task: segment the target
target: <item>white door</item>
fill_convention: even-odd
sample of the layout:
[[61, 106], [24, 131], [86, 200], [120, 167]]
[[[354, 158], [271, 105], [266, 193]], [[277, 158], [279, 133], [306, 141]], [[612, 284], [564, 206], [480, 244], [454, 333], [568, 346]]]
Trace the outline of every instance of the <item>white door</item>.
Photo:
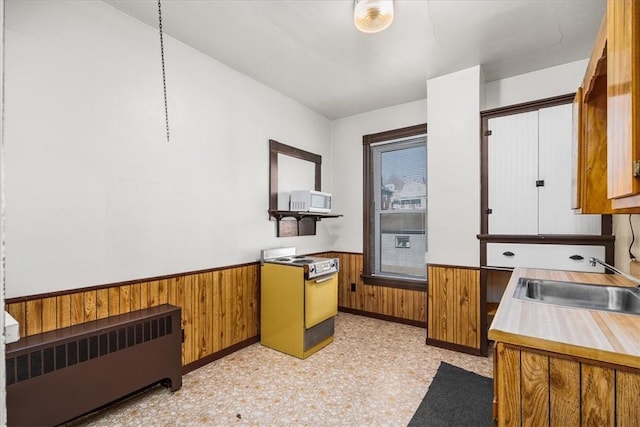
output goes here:
[[600, 215], [583, 215], [575, 214], [571, 207], [572, 153], [572, 104], [565, 104], [539, 110], [538, 141], [539, 158], [538, 163], [538, 179], [544, 181], [544, 185], [539, 188], [538, 230], [538, 234], [592, 234], [599, 235], [601, 230], [601, 222]]
[[491, 134], [488, 138], [488, 206], [492, 212], [488, 217], [488, 233], [493, 234], [538, 234], [538, 201], [536, 183], [538, 172], [538, 111], [533, 111], [490, 119], [488, 123]]

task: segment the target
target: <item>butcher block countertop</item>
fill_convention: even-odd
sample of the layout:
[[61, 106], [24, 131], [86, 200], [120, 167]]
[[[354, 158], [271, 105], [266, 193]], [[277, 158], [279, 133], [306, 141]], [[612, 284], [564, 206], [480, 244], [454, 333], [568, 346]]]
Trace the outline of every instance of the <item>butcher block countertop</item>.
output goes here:
[[595, 284], [631, 286], [636, 286], [620, 276], [608, 274], [573, 272], [525, 268], [515, 268], [488, 333], [489, 339], [499, 342], [508, 343], [563, 354], [640, 369], [640, 315], [620, 314], [606, 311], [567, 307], [536, 302], [523, 301], [513, 297], [518, 280], [522, 277]]

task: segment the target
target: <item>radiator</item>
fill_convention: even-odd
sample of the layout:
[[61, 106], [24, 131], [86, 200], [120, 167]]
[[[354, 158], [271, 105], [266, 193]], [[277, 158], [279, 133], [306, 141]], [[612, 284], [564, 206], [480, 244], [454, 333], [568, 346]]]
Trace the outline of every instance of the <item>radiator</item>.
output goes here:
[[181, 347], [182, 337], [179, 308], [167, 304], [23, 338], [6, 346], [6, 385], [7, 421], [9, 426], [48, 425], [57, 425], [92, 411], [131, 393], [159, 382], [170, 385], [172, 391], [178, 390], [182, 386], [181, 365]]

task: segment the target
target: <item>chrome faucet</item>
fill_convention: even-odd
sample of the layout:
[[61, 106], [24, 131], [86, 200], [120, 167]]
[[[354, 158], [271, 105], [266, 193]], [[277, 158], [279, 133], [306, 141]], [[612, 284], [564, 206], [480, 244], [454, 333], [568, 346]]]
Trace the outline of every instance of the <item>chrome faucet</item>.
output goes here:
[[599, 259], [594, 257], [589, 257], [589, 266], [596, 266], [596, 264], [600, 264], [607, 269], [621, 276], [634, 283], [640, 287], [640, 279], [623, 272], [612, 266]]

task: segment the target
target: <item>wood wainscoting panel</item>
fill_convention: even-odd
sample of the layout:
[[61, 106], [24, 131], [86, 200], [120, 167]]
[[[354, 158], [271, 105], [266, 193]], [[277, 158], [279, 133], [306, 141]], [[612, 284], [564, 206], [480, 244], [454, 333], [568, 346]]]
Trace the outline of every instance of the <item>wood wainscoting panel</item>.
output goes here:
[[42, 298], [42, 333], [46, 332], [51, 331], [56, 329], [57, 319], [57, 302], [55, 297], [51, 297], [47, 298]]
[[103, 289], [105, 288], [96, 290], [96, 313], [97, 319], [101, 319], [109, 317], [109, 289]]
[[335, 252], [325, 252], [317, 256], [339, 258], [340, 270], [338, 276], [338, 305], [340, 309], [374, 317], [381, 317], [389, 320], [404, 321], [413, 324], [426, 326], [426, 290], [405, 289], [381, 285], [366, 285], [362, 279], [363, 265], [363, 254]]
[[181, 325], [184, 330], [184, 342], [182, 348], [182, 359], [183, 367], [211, 356], [215, 353], [231, 348], [255, 338], [259, 335], [259, 264], [253, 263], [244, 265], [149, 280], [144, 280], [76, 290], [62, 293], [12, 299], [7, 299], [5, 308], [19, 323], [21, 337], [28, 336], [167, 303], [180, 307], [182, 314]]
[[[201, 360], [212, 360], [212, 356], [226, 352], [257, 339], [259, 335], [259, 263], [241, 265], [151, 279], [100, 286], [52, 294], [6, 299], [6, 309], [19, 323], [21, 337], [28, 336], [167, 303], [181, 308], [182, 315], [181, 326], [184, 331], [184, 342], [182, 348], [182, 366], [196, 366]], [[426, 325], [426, 291], [395, 288], [377, 285], [365, 285], [361, 277], [363, 261], [362, 254], [328, 252], [320, 255], [339, 258], [341, 267], [339, 275], [339, 307], [356, 310], [360, 314], [419, 325]], [[351, 290], [351, 283], [355, 284], [355, 291]]]
[[481, 304], [480, 271], [476, 268], [428, 265], [428, 274], [427, 310], [428, 314], [428, 344], [446, 343], [461, 349], [465, 348], [480, 351], [482, 338], [481, 329]]

